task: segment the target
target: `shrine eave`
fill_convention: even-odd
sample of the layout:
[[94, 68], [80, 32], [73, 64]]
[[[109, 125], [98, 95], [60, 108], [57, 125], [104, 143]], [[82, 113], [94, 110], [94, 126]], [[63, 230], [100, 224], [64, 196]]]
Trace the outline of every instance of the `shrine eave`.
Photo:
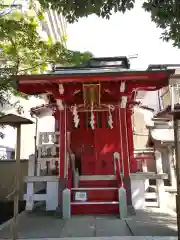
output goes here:
[[160, 71], [154, 70], [156, 71], [119, 71], [114, 72], [114, 71], [103, 72], [97, 73], [99, 72], [77, 72], [79, 73], [73, 72], [73, 73], [68, 71], [64, 72], [64, 71], [53, 74], [31, 75], [24, 75], [18, 76], [18, 85], [25, 84], [44, 84], [49, 83], [47, 84], [56, 83], [71, 83], [76, 82], [83, 83], [104, 82], [132, 81], [136, 83], [138, 83], [144, 81], [148, 83], [153, 82], [153, 85], [167, 85], [169, 77], [174, 73], [174, 70], [168, 70]]

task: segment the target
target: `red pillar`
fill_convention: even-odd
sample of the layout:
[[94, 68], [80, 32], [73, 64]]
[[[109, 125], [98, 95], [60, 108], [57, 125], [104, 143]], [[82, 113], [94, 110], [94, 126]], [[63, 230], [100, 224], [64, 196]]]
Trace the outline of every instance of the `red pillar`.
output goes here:
[[120, 128], [121, 132], [120, 132], [122, 139], [122, 148], [121, 152], [122, 150], [123, 170], [124, 176], [129, 176], [130, 173], [129, 168], [129, 157], [128, 146], [127, 131], [126, 114], [126, 109], [124, 108], [120, 108], [120, 120], [121, 130]]
[[60, 169], [59, 173], [60, 179], [64, 179], [64, 175], [65, 159], [65, 111], [63, 110], [61, 111], [60, 112], [60, 134], [59, 138], [60, 148], [60, 159], [59, 166], [60, 164]]

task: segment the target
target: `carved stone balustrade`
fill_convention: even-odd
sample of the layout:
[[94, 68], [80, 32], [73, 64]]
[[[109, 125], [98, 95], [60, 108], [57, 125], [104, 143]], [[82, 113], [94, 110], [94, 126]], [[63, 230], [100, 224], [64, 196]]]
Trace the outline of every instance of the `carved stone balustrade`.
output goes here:
[[57, 176], [58, 175], [59, 165], [59, 150], [60, 146], [59, 141], [59, 132], [42, 132], [40, 133], [38, 150], [37, 165], [37, 174], [39, 177], [41, 170], [46, 171], [46, 175], [51, 175], [50, 171], [56, 172]]
[[44, 144], [38, 147], [38, 158], [39, 160], [43, 159], [42, 160], [46, 159], [49, 160], [49, 158], [57, 158], [58, 160], [59, 156], [59, 146], [60, 148], [59, 144]]
[[39, 139], [39, 145], [46, 144], [55, 144], [59, 142], [59, 132], [40, 132]]

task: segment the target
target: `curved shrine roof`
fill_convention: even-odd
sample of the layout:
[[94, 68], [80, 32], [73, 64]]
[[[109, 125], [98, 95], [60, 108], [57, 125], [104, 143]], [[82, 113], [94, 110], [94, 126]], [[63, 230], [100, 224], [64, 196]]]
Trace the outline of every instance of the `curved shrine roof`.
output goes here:
[[[65, 68], [59, 71], [53, 72], [47, 73], [49, 74], [26, 75], [22, 75], [18, 76], [18, 83], [36, 83], [41, 81], [42, 83], [46, 81], [53, 82], [71, 82], [75, 81], [80, 82], [86, 82], [86, 78], [89, 81], [119, 81], [124, 80], [122, 81], [135, 80], [153, 80], [157, 81], [162, 79], [163, 78], [167, 78], [172, 74], [174, 73], [174, 70], [154, 70], [138, 71], [126, 69], [114, 68], [109, 68], [105, 67], [107, 68]], [[99, 77], [95, 79], [94, 80], [94, 76]]]
[[[32, 94], [36, 94], [34, 87], [41, 85], [42, 91], [43, 93], [43, 85], [47, 85], [56, 83], [59, 84], [61, 83], [64, 84], [83, 83], [81, 84], [90, 83], [96, 83], [107, 82], [111, 83], [114, 82], [119, 83], [123, 81], [127, 84], [133, 84], [133, 88], [137, 88], [143, 86], [150, 88], [156, 87], [158, 89], [164, 86], [168, 85], [168, 80], [170, 76], [174, 73], [174, 70], [156, 70], [136, 71], [128, 69], [124, 69], [116, 67], [101, 67], [97, 68], [63, 68], [62, 70], [48, 73], [49, 74], [35, 75], [24, 75], [18, 76], [18, 90], [25, 93]], [[33, 84], [34, 88], [31, 88]], [[154, 90], [156, 89], [151, 89]]]

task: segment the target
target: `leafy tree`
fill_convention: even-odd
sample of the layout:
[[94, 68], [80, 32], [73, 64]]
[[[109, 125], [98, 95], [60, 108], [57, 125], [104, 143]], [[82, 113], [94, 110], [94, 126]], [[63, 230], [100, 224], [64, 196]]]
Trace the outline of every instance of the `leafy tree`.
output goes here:
[[[135, 0], [58, 0], [60, 1], [54, 0], [39, 0], [40, 4], [45, 8], [50, 7], [55, 10], [63, 14], [63, 15], [69, 23], [73, 23], [83, 17], [86, 17], [92, 14], [96, 14], [99, 17], [109, 19], [113, 12], [120, 12], [124, 13], [128, 10], [132, 10], [134, 8]], [[180, 47], [180, 0], [145, 0], [142, 6], [146, 11], [151, 13], [151, 18], [156, 24], [156, 25], [164, 30], [161, 38], [166, 41], [172, 40], [174, 46]]]
[[41, 39], [38, 33], [38, 27], [37, 20], [34, 16], [29, 16], [26, 14], [22, 14], [18, 12], [14, 12], [12, 13], [0, 16], [0, 86], [0, 114], [4, 113], [2, 109], [6, 106], [11, 106], [16, 107], [19, 114], [22, 109], [18, 102], [12, 102], [11, 96], [14, 95], [25, 97], [26, 96], [16, 91], [16, 79], [18, 75], [27, 74], [39, 73], [43, 72], [47, 70], [49, 65], [57, 63], [64, 65], [77, 65], [86, 61], [93, 55], [88, 52], [82, 53], [77, 51], [73, 51], [66, 49], [64, 42], [59, 42], [53, 43], [50, 38], [46, 41]]

